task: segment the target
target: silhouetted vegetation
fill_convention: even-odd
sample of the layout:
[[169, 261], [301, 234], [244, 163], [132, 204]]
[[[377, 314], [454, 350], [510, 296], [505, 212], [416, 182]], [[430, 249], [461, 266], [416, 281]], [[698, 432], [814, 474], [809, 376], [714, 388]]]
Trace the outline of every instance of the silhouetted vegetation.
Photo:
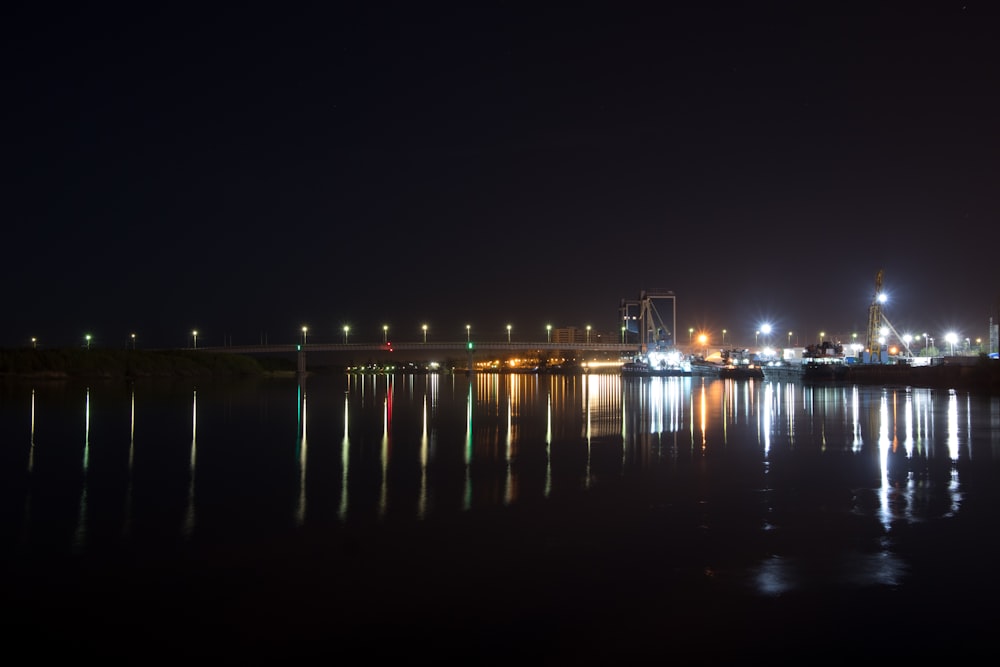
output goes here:
[[45, 350], [23, 349], [0, 349], [0, 375], [34, 377], [127, 377], [210, 376], [249, 376], [296, 370], [294, 360], [273, 358], [261, 359], [234, 354], [187, 351], [162, 351], [95, 349], [57, 349]]

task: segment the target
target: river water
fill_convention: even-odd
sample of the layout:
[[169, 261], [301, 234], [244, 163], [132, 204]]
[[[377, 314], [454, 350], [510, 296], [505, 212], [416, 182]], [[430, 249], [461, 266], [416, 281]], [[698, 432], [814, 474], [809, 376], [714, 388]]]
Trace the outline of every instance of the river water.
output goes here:
[[1000, 398], [952, 391], [900, 387], [826, 386], [703, 378], [621, 378], [616, 375], [478, 375], [336, 375], [232, 382], [196, 380], [9, 382], [0, 385], [0, 513], [7, 633], [37, 658], [71, 649], [89, 657], [167, 663], [195, 655], [248, 663], [291, 658], [464, 660], [473, 664], [521, 662], [554, 664], [673, 659], [710, 664], [755, 656], [777, 664], [822, 656], [857, 659], [976, 655], [991, 644], [996, 623], [1000, 468]]

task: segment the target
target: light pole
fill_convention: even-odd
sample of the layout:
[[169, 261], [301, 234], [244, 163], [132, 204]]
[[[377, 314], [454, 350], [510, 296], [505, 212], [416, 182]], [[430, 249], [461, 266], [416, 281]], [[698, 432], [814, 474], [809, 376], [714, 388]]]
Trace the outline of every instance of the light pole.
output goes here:
[[426, 343], [427, 339], [427, 335], [428, 325], [424, 324], [422, 327], [423, 338], [423, 342]]
[[307, 337], [308, 327], [303, 325], [301, 329], [302, 333], [302, 342], [303, 346], [305, 346], [307, 341]]
[[134, 352], [136, 348], [136, 334], [132, 333], [130, 337], [131, 338], [132, 348]]
[[86, 347], [89, 351], [91, 344], [91, 340], [92, 336], [89, 333], [85, 335]]
[[621, 330], [621, 342], [623, 345], [626, 341], [625, 342], [626, 334], [626, 327], [622, 325]]
[[552, 326], [548, 323], [546, 326], [547, 339], [547, 343], [551, 343], [551, 332]]
[[343, 327], [344, 337], [344, 344], [348, 344], [348, 336], [350, 328], [347, 324]]
[[36, 349], [37, 339], [36, 337], [32, 337], [31, 340], [32, 345], [32, 349]]
[[586, 341], [588, 345], [590, 344], [591, 340], [591, 325], [587, 325], [586, 328]]
[[694, 329], [693, 328], [689, 328], [689, 347], [691, 346], [693, 337], [693, 333]]
[[824, 340], [825, 336], [825, 332], [824, 331], [820, 331], [822, 332], [819, 332], [820, 341], [819, 339], [820, 344], [822, 344]]
[[382, 328], [383, 332], [383, 343], [387, 345], [387, 337], [388, 325], [383, 324]]
[[958, 339], [958, 335], [953, 332], [948, 332], [945, 337], [950, 346], [950, 352], [951, 356], [954, 356], [954, 346]]
[[471, 341], [471, 325], [467, 324], [465, 326], [467, 334], [467, 343]]
[[508, 324], [506, 326], [508, 341], [509, 344], [511, 341], [511, 333], [512, 325]]
[[726, 329], [722, 329], [722, 347], [725, 348], [725, 338], [727, 331]]
[[193, 339], [193, 348], [196, 349], [197, 347], [197, 338], [198, 334], [197, 330], [193, 330], [195, 331], [192, 331]]
[[789, 331], [787, 336], [788, 336], [787, 348], [791, 346], [791, 343], [792, 331]]
[[759, 329], [755, 331], [755, 348], [758, 347], [758, 343], [760, 331]]
[[769, 347], [770, 341], [769, 337], [772, 331], [772, 326], [768, 323], [763, 323], [760, 330], [765, 336], [765, 345]]

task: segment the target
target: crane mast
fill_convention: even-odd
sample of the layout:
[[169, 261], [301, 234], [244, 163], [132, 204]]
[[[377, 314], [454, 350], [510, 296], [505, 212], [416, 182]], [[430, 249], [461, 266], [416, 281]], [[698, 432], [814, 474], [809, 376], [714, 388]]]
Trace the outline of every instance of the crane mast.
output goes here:
[[883, 300], [882, 289], [883, 270], [880, 269], [877, 273], [875, 290], [869, 310], [869, 317], [867, 337], [866, 343], [869, 354], [869, 359], [871, 363], [881, 363], [881, 345], [879, 342], [879, 331], [883, 317], [882, 315], [881, 304]]

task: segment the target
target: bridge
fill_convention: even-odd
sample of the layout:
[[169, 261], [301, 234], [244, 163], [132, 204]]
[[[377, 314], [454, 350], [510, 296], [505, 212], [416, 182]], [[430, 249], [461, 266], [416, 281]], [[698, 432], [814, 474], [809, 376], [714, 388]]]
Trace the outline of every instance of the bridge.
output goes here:
[[451, 341], [433, 342], [414, 341], [385, 343], [377, 342], [339, 343], [322, 343], [262, 344], [215, 346], [202, 346], [193, 348], [194, 352], [221, 353], [246, 355], [295, 354], [297, 358], [297, 371], [306, 372], [306, 353], [328, 353], [343, 354], [379, 352], [388, 353], [405, 352], [419, 352], [426, 354], [463, 352], [468, 356], [470, 369], [473, 355], [479, 353], [515, 353], [523, 351], [541, 352], [569, 351], [616, 355], [636, 353], [639, 347], [634, 343], [571, 343], [543, 341], [537, 342], [479, 341]]

